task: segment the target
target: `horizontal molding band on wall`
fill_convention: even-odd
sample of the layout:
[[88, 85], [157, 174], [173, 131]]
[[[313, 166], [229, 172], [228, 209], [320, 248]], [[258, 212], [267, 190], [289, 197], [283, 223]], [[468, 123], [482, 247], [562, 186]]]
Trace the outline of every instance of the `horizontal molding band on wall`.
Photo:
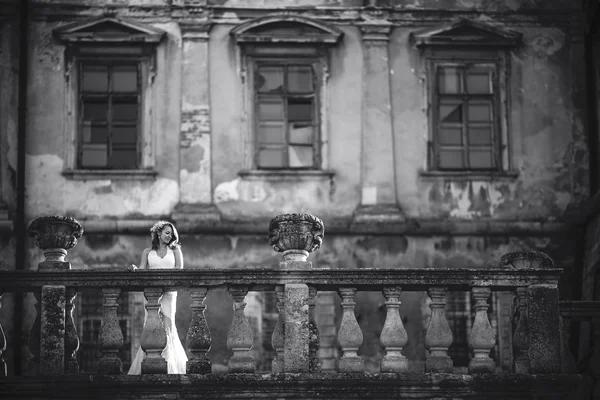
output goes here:
[[[340, 219], [332, 220], [324, 219], [325, 231], [326, 235], [334, 234], [339, 235], [373, 235], [444, 236], [448, 235], [459, 236], [547, 236], [562, 235], [571, 231], [574, 227], [569, 224], [558, 222], [518, 221], [495, 220], [460, 221], [438, 220], [410, 220], [403, 222], [372, 224], [365, 223], [353, 224], [350, 219]], [[173, 219], [179, 234], [196, 234], [217, 235], [221, 234], [258, 235], [267, 235], [270, 219], [259, 219], [250, 221], [230, 220], [222, 220], [218, 222], [208, 222], [199, 220]], [[84, 234], [149, 234], [149, 229], [157, 221], [153, 219], [91, 220], [79, 219], [84, 228]]]

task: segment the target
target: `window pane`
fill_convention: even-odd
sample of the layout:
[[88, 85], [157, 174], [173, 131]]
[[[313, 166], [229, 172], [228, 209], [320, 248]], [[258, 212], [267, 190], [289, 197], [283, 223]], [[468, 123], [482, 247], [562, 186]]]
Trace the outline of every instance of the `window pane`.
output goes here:
[[440, 144], [445, 145], [462, 145], [462, 132], [461, 128], [449, 128], [441, 127], [439, 130], [439, 140]]
[[288, 124], [289, 134], [289, 139], [290, 143], [297, 144], [312, 144], [313, 140], [313, 128], [311, 124], [301, 123], [296, 122]]
[[271, 120], [282, 121], [284, 117], [283, 106], [283, 101], [280, 99], [276, 99], [264, 100], [264, 99], [259, 101], [258, 107], [259, 119], [262, 120]]
[[491, 77], [491, 69], [487, 67], [475, 67], [467, 70], [467, 80], [466, 84], [468, 93], [477, 94], [484, 94], [492, 92]]
[[111, 167], [118, 169], [133, 169], [137, 167], [137, 151], [134, 149], [113, 149], [111, 159]]
[[112, 90], [115, 92], [137, 92], [137, 67], [133, 66], [123, 66], [119, 67], [114, 67], [112, 75]]
[[259, 67], [258, 72], [255, 77], [255, 85], [256, 89], [260, 92], [265, 92], [278, 91], [283, 88], [283, 67]]
[[453, 168], [464, 168], [463, 157], [463, 151], [459, 149], [460, 150], [451, 149], [453, 150], [447, 149], [439, 149], [439, 168], [444, 168], [448, 169]]
[[82, 130], [82, 135], [83, 143], [107, 143], [108, 128], [106, 126], [102, 126], [92, 125], [88, 123], [84, 123]]
[[289, 66], [287, 70], [288, 73], [287, 78], [287, 87], [289, 92], [294, 93], [309, 93], [313, 91], [313, 81], [312, 70], [311, 66]]
[[106, 122], [107, 118], [108, 108], [108, 104], [105, 102], [84, 102], [83, 107], [83, 121], [93, 121]]
[[469, 162], [470, 168], [493, 168], [493, 155], [492, 150], [475, 150], [471, 149], [469, 152]]
[[82, 76], [82, 90], [85, 92], [108, 92], [108, 72], [106, 67], [98, 66], [84, 66]]
[[461, 123], [463, 120], [463, 107], [462, 103], [453, 102], [447, 101], [441, 101], [439, 107], [439, 120], [442, 122], [448, 122]]
[[259, 154], [258, 161], [259, 167], [284, 167], [283, 156], [283, 149], [260, 149]]
[[480, 121], [487, 122], [492, 120], [491, 115], [491, 105], [488, 103], [477, 103], [471, 102], [468, 107], [468, 120], [471, 121], [476, 121], [474, 122]]
[[438, 87], [439, 93], [447, 94], [458, 93], [462, 93], [461, 82], [461, 73], [460, 69], [451, 67], [442, 67], [438, 69]]
[[284, 131], [282, 123], [260, 123], [258, 138], [259, 143], [264, 143], [279, 144], [284, 143]]
[[113, 103], [112, 108], [112, 121], [137, 121], [137, 113], [138, 107], [137, 103]]
[[309, 99], [304, 99], [300, 100], [296, 99], [288, 99], [288, 121], [312, 121], [312, 101]]
[[313, 167], [313, 148], [308, 146], [288, 146], [289, 158], [289, 166], [294, 168], [307, 167]]
[[82, 156], [81, 163], [82, 167], [103, 167], [107, 165], [107, 144], [82, 144]]
[[112, 131], [112, 142], [119, 144], [137, 144], [137, 126], [113, 126]]
[[469, 127], [468, 130], [469, 145], [490, 145], [492, 142], [492, 131], [491, 127]]

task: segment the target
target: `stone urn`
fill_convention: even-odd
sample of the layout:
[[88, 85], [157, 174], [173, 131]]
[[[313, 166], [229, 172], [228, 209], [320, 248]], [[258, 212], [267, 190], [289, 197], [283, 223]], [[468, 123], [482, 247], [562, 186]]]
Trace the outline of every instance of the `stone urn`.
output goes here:
[[511, 267], [517, 269], [535, 269], [550, 268], [554, 267], [553, 260], [546, 254], [542, 252], [531, 250], [526, 250], [524, 251], [513, 252], [505, 254], [501, 258], [501, 266], [506, 267]]
[[269, 242], [273, 249], [278, 252], [282, 252], [285, 261], [305, 261], [310, 253], [319, 249], [322, 243], [324, 235], [324, 223], [318, 218], [309, 214], [285, 214], [279, 215], [272, 219], [269, 225]]
[[42, 250], [47, 262], [64, 262], [67, 254], [67, 250], [73, 248], [77, 243], [77, 239], [81, 237], [83, 233], [83, 227], [77, 220], [71, 217], [61, 216], [42, 216], [31, 221], [27, 229], [30, 237], [35, 237], [35, 244]]

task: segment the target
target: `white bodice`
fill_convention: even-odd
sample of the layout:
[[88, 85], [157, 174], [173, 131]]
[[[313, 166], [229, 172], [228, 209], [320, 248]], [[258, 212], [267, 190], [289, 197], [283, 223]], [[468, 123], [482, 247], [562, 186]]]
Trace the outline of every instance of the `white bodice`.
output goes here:
[[167, 248], [167, 253], [164, 258], [159, 257], [155, 250], [151, 250], [147, 256], [148, 266], [149, 269], [166, 268], [172, 269], [175, 268], [175, 258], [173, 250], [171, 248]]

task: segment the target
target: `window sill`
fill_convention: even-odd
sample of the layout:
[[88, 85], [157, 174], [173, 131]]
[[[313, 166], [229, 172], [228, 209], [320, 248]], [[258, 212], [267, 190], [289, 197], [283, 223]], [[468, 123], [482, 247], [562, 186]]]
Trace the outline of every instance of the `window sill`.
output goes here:
[[154, 170], [87, 170], [82, 169], [78, 170], [66, 170], [62, 173], [67, 179], [78, 180], [153, 180], [157, 176], [158, 172]]
[[308, 180], [331, 179], [336, 174], [330, 170], [242, 170], [237, 173], [242, 178], [248, 180], [267, 180], [271, 181], [284, 180]]
[[487, 172], [481, 171], [428, 171], [422, 170], [418, 172], [422, 178], [427, 179], [446, 178], [456, 180], [486, 180], [490, 181], [497, 180], [514, 180], [519, 176], [519, 172], [515, 170], [505, 171], [491, 171]]

